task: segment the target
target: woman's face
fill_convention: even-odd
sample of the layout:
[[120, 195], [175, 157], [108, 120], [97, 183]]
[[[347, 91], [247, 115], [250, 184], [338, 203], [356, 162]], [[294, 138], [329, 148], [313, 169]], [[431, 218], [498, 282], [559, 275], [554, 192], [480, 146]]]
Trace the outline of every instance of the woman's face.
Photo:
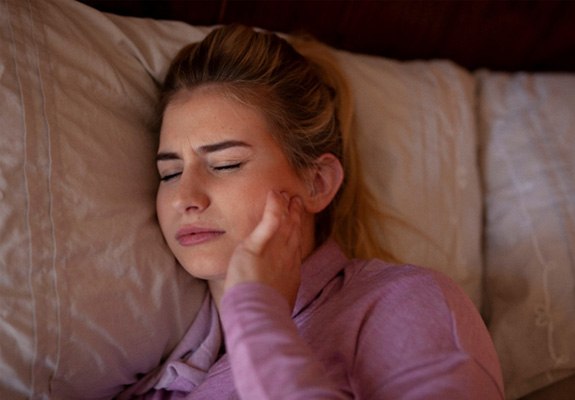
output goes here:
[[[289, 163], [280, 147], [271, 135], [269, 126], [261, 113], [223, 95], [213, 88], [205, 87], [181, 95], [170, 103], [164, 113], [157, 163], [161, 181], [157, 196], [157, 211], [161, 229], [170, 248], [179, 261], [189, 273], [201, 279], [220, 280], [224, 278], [232, 251], [254, 228], [261, 218], [267, 194], [271, 190], [285, 192], [290, 195], [306, 195], [306, 185]], [[308, 231], [307, 240], [313, 240], [313, 216], [304, 213], [304, 229]]]

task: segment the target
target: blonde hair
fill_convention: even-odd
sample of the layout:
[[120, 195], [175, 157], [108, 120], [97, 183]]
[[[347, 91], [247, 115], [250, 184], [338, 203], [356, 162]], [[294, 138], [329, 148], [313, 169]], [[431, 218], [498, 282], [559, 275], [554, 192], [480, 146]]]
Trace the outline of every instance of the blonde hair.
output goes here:
[[273, 128], [272, 133], [283, 148], [287, 158], [299, 173], [312, 166], [321, 154], [330, 153], [336, 156], [344, 167], [345, 175], [344, 184], [329, 208], [316, 217], [316, 239], [320, 242], [331, 236], [339, 243], [349, 257], [368, 258], [372, 257], [389, 258], [379, 245], [374, 230], [373, 218], [382, 219], [363, 181], [355, 143], [352, 137], [353, 127], [353, 101], [347, 84], [330, 49], [314, 40], [305, 37], [291, 38], [291, 43], [273, 33], [257, 31], [241, 25], [230, 25], [213, 30], [203, 41], [185, 46], [172, 61], [161, 92], [159, 106], [160, 125], [164, 110], [178, 93], [205, 85], [215, 85], [222, 93], [250, 106], [256, 107], [267, 119]]

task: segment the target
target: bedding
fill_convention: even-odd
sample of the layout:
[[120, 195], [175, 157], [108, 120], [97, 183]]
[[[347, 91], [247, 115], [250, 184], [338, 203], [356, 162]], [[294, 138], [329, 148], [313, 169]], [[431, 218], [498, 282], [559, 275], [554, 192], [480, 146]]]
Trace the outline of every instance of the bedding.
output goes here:
[[466, 291], [479, 309], [481, 304], [481, 206], [479, 174], [477, 163], [475, 122], [473, 113], [475, 84], [472, 74], [448, 61], [402, 62], [378, 57], [339, 52], [339, 60], [347, 76], [356, 100], [357, 129], [359, 150], [368, 185], [374, 194], [382, 212], [388, 216], [387, 225], [379, 227], [381, 245], [398, 260], [440, 270], [455, 279]]
[[[155, 220], [154, 194], [157, 183], [154, 161], [156, 137], [151, 129], [155, 92], [171, 58], [183, 44], [201, 39], [210, 28], [176, 22], [105, 14], [73, 0], [0, 0], [0, 398], [106, 399], [113, 396], [168, 355], [192, 321], [206, 292], [204, 284], [189, 277], [176, 263], [163, 242]], [[575, 150], [575, 82], [572, 74], [473, 72], [447, 60], [399, 61], [389, 58], [336, 51], [356, 98], [358, 143], [367, 180], [389, 222], [381, 228], [381, 244], [400, 260], [441, 270], [459, 283], [485, 316], [502, 362], [508, 398], [514, 399], [575, 374], [574, 311], [575, 167], [571, 156]]]
[[483, 71], [478, 74], [481, 89], [480, 102], [480, 143], [485, 202], [485, 283], [489, 325], [503, 368], [509, 396], [514, 398], [572, 374], [575, 361], [575, 243], [575, 75], [565, 74], [490, 73]]

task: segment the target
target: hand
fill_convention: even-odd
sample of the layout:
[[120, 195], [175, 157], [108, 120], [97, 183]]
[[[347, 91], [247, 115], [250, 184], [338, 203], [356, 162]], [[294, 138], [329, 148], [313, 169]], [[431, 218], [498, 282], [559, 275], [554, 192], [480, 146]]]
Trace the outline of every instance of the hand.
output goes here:
[[274, 288], [286, 298], [292, 309], [294, 304], [300, 282], [300, 270], [302, 258], [301, 247], [301, 218], [303, 207], [301, 200], [297, 196], [290, 199], [287, 194], [270, 191], [267, 197], [262, 219], [249, 236], [236, 248], [231, 257], [224, 286], [224, 290], [242, 282], [261, 282]]

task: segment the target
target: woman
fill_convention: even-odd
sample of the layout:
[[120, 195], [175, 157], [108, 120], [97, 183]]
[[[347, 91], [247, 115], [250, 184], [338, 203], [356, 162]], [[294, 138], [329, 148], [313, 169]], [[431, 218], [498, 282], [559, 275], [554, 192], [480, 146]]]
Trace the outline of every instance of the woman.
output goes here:
[[[367, 257], [380, 256], [368, 218], [378, 217], [360, 178], [351, 135], [351, 104], [345, 83], [326, 49], [314, 42], [300, 40], [291, 45], [280, 37], [239, 26], [218, 28], [199, 43], [184, 47], [170, 67], [161, 96], [160, 140], [157, 161], [161, 181], [157, 198], [158, 219], [168, 245], [187, 272], [208, 282], [211, 295], [185, 339], [163, 366], [126, 392], [124, 396], [173, 397], [216, 399], [340, 399], [351, 398], [396, 399], [491, 399], [504, 398], [499, 367], [490, 339], [473, 305], [456, 285], [436, 272], [410, 266], [395, 266]], [[345, 256], [366, 258], [351, 261]]]

